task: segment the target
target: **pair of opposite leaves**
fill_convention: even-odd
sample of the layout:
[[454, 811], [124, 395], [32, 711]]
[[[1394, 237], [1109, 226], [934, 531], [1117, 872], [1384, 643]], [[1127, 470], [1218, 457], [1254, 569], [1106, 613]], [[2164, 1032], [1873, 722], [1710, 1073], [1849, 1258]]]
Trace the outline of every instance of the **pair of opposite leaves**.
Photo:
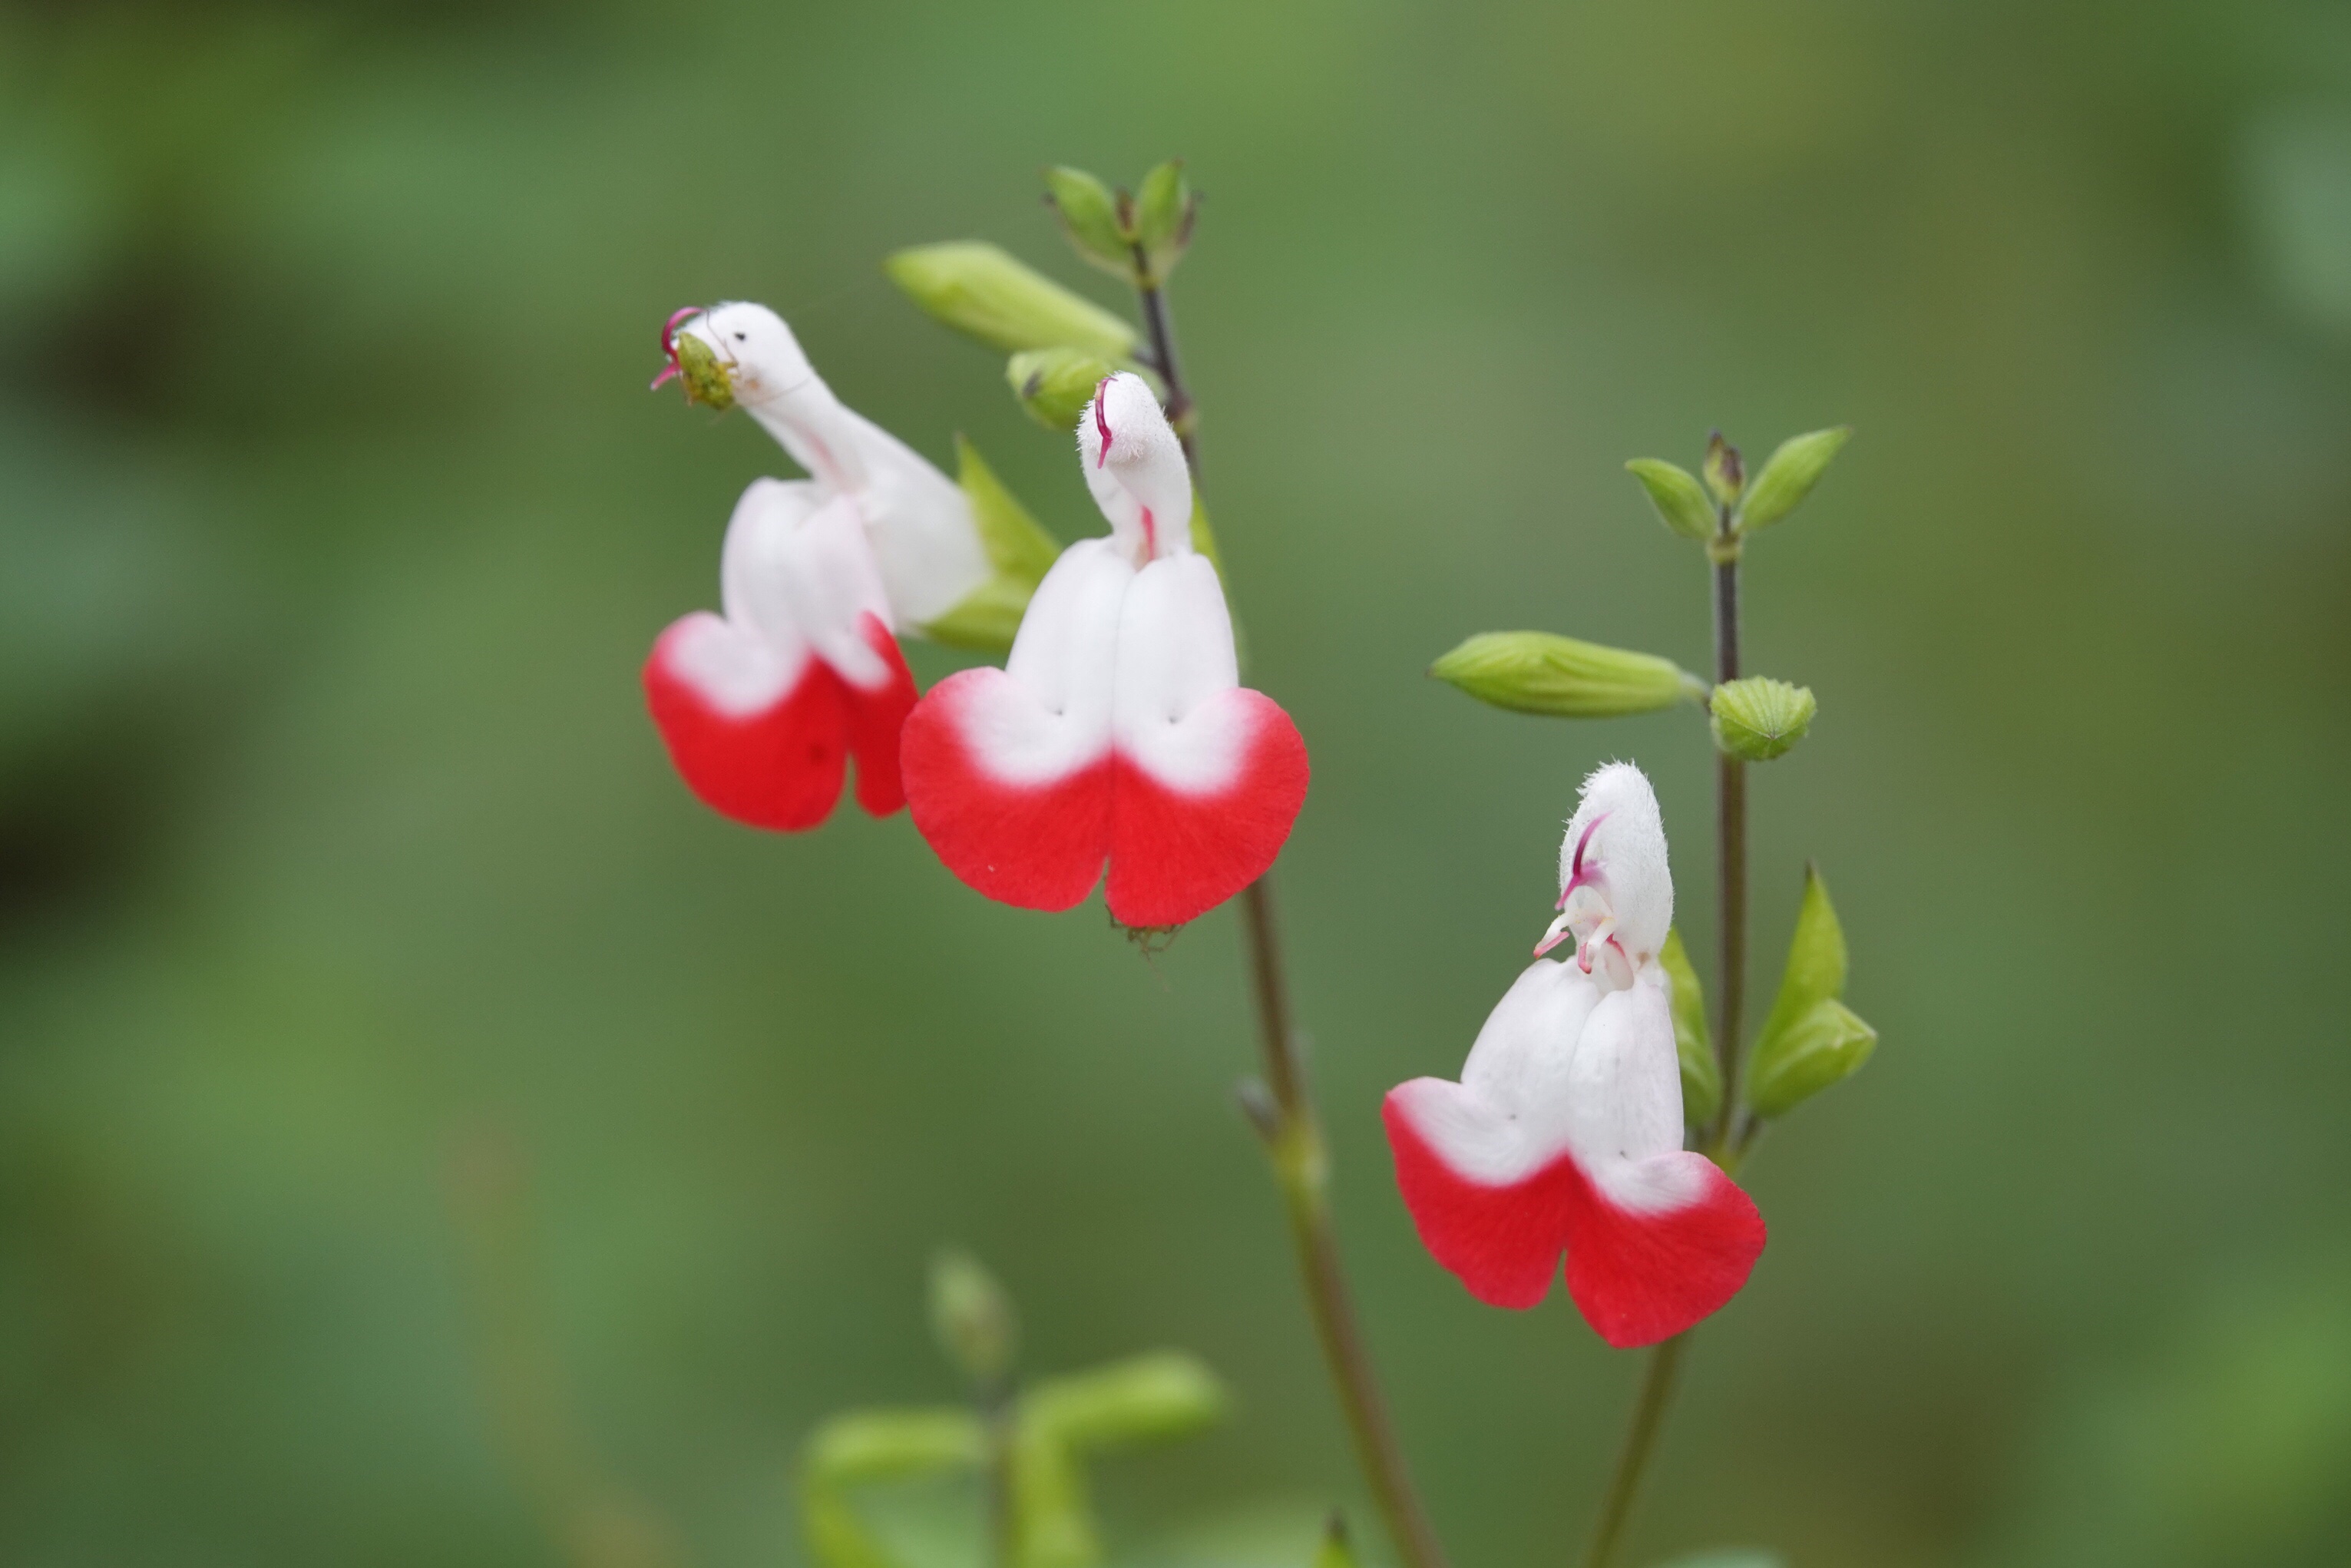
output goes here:
[[[1105, 380], [1078, 423], [1080, 462], [1112, 533], [1069, 547], [1034, 591], [1005, 668], [963, 671], [918, 700], [894, 637], [945, 616], [987, 580], [989, 565], [965, 495], [928, 463], [835, 400], [772, 311], [730, 304], [684, 325], [726, 366], [732, 392], [812, 476], [755, 482], [736, 507], [722, 556], [722, 614], [691, 613], [663, 632], [644, 674], [653, 714], [682, 775], [705, 802], [739, 821], [786, 831], [813, 827], [830, 813], [854, 756], [860, 804], [879, 816], [909, 803], [917, 827], [959, 878], [988, 896], [1026, 908], [1063, 909], [1083, 900], [1108, 862], [1110, 910], [1128, 925], [1176, 925], [1221, 902], [1270, 866], [1303, 800], [1309, 771], [1302, 740], [1277, 704], [1238, 684], [1228, 614], [1213, 566], [1189, 547], [1190, 477], [1178, 443], [1146, 385], [1132, 375]], [[1426, 1244], [1481, 1301], [1523, 1308], [1542, 1300], [1563, 1253], [1570, 1295], [1612, 1344], [1652, 1343], [1708, 1316], [1745, 1283], [1765, 1234], [1752, 1203], [1703, 1155], [1683, 1151], [1680, 1088], [1661, 951], [1673, 901], [1661, 821], [1645, 776], [1620, 764], [1593, 775], [1562, 851], [1561, 915], [1544, 946], [1575, 936], [1573, 963], [1537, 959], [1494, 1009], [1457, 1082], [1422, 1078], [1391, 1092], [1384, 1111], [1402, 1191]]]
[[644, 671], [650, 706], [681, 775], [708, 805], [741, 821], [789, 831], [815, 826], [830, 813], [853, 757], [860, 805], [880, 816], [908, 805], [917, 828], [955, 875], [990, 898], [1023, 907], [1061, 910], [1080, 903], [1104, 874], [1110, 912], [1130, 927], [1176, 926], [1224, 901], [1271, 866], [1303, 801], [1310, 772], [1302, 738], [1276, 703], [1239, 685], [1228, 611], [1214, 568], [1190, 543], [1191, 485], [1183, 451], [1147, 384], [1130, 373], [1105, 379], [1078, 423], [1080, 462], [1112, 533], [1069, 546], [1035, 588], [1005, 665], [952, 675], [919, 699], [895, 639], [946, 616], [988, 580], [991, 568], [966, 494], [929, 463], [837, 401], [778, 316], [756, 304], [716, 307], [682, 326], [726, 365], [733, 394], [810, 475], [807, 481], [757, 481], [737, 505], [721, 558], [722, 613], [688, 614], [664, 632]]

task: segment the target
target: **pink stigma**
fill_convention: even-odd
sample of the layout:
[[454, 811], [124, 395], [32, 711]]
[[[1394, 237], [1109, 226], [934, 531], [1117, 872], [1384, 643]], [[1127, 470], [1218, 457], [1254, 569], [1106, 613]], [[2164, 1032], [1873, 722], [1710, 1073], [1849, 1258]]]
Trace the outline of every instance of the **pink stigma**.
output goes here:
[[1097, 468], [1103, 466], [1112, 445], [1113, 434], [1107, 423], [1103, 405], [1106, 390], [1113, 378], [1105, 376], [1098, 385], [1093, 402], [1094, 419], [1101, 440], [1101, 447], [1097, 458]]
[[1597, 883], [1602, 873], [1597, 865], [1587, 874], [1584, 866], [1584, 858], [1592, 836], [1611, 813], [1602, 811], [1589, 823], [1578, 841], [1572, 862], [1570, 879], [1562, 891], [1555, 907], [1562, 909], [1574, 890], [1589, 882]]
[[674, 311], [667, 319], [661, 332], [660, 340], [662, 350], [667, 361], [666, 367], [650, 384], [649, 390], [657, 390], [674, 379], [679, 378], [683, 374], [674, 341], [675, 329], [683, 322], [705, 312], [702, 307], [685, 307]]

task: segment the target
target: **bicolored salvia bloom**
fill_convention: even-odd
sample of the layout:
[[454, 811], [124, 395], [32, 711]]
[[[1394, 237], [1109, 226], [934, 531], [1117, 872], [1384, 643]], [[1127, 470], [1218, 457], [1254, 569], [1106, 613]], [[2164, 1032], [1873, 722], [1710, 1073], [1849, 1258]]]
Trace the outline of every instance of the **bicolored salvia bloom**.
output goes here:
[[[1672, 923], [1672, 888], [1659, 806], [1640, 769], [1622, 762], [1599, 768], [1587, 781], [1562, 848], [1560, 916], [1475, 1040], [1458, 1082], [1423, 1077], [1391, 1091], [1383, 1108], [1403, 1194], [1426, 1246], [1479, 1300], [1499, 1306], [1530, 1308], [1546, 1297], [1563, 1252], [1568, 1291], [1596, 1333], [1618, 1348], [1653, 1343], [1688, 1328], [1725, 1304], [1743, 1285], [1765, 1242], [1765, 1225], [1750, 1199], [1703, 1154], [1683, 1150], [1683, 1112], [1667, 975], [1657, 959]], [[1574, 956], [1562, 961], [1541, 956], [1572, 939]]]
[[721, 613], [694, 612], [674, 623], [659, 637], [643, 674], [651, 708], [677, 768], [695, 795], [726, 815], [759, 827], [797, 831], [828, 817], [854, 756], [859, 804], [881, 816], [904, 804], [898, 763], [898, 733], [917, 695], [895, 639], [951, 611], [989, 578], [990, 568], [965, 493], [920, 455], [841, 403], [810, 364], [786, 323], [763, 306], [734, 302], [674, 317], [662, 338], [672, 364], [654, 385], [681, 373], [692, 396], [698, 382], [748, 411], [810, 476], [800, 481], [757, 480], [737, 501], [721, 554]]
[[1239, 686], [1230, 618], [1215, 566], [1191, 544], [1192, 488], [1183, 449], [1145, 382], [1124, 372], [1104, 379], [1078, 422], [1078, 448], [1087, 481], [1113, 531], [1067, 548], [1034, 593], [1004, 669], [970, 669], [939, 684], [916, 708], [904, 732], [904, 768], [914, 821], [953, 873], [982, 894], [1021, 907], [1060, 911], [1083, 900], [1108, 866], [1106, 898], [1113, 917], [1134, 928], [1179, 925], [1223, 902], [1262, 873], [1277, 857], [1306, 794], [1309, 768], [1304, 744], [1286, 714], [1266, 695]]

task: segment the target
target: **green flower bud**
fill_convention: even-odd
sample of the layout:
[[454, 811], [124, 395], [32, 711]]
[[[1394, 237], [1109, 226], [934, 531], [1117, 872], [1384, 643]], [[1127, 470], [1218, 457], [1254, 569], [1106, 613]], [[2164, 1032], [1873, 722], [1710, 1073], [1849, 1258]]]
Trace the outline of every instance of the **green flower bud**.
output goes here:
[[1839, 921], [1816, 867], [1807, 865], [1805, 887], [1778, 995], [1755, 1047], [1746, 1100], [1758, 1115], [1776, 1116], [1861, 1067], [1875, 1048], [1877, 1034], [1839, 1001], [1847, 976], [1847, 949]]
[[1875, 1050], [1877, 1033], [1836, 998], [1823, 999], [1785, 1030], [1758, 1044], [1746, 1098], [1754, 1113], [1767, 1118], [1782, 1115], [1808, 1098], [1858, 1071]]
[[1141, 183], [1135, 203], [1136, 241], [1141, 245], [1155, 284], [1164, 284], [1187, 249], [1196, 217], [1197, 197], [1189, 188], [1180, 159], [1166, 161], [1151, 171]]
[[1017, 1346], [1018, 1317], [1008, 1294], [992, 1274], [967, 1253], [951, 1249], [939, 1252], [932, 1260], [929, 1281], [929, 1309], [934, 1333], [946, 1354], [977, 1387], [999, 1387], [1010, 1372]]
[[1031, 269], [995, 246], [978, 242], [956, 242], [914, 247], [895, 253], [884, 264], [887, 274], [919, 307], [941, 321], [1008, 353], [1062, 345], [1116, 361], [1131, 354], [1137, 341], [1134, 329], [1116, 316]]
[[1672, 530], [1694, 540], [1706, 541], [1715, 535], [1718, 526], [1718, 511], [1698, 481], [1678, 466], [1662, 460], [1643, 458], [1630, 461], [1625, 465], [1643, 485], [1659, 517]]
[[1025, 410], [1042, 425], [1066, 435], [1073, 427], [1099, 383], [1118, 367], [1094, 354], [1071, 348], [1047, 348], [1015, 354], [1008, 363], [1007, 379]]
[[1710, 1044], [1702, 989], [1677, 928], [1670, 929], [1658, 958], [1671, 982], [1671, 1007], [1684, 1103], [1684, 1122], [1692, 1127], [1710, 1123], [1721, 1103], [1719, 1066]]
[[682, 333], [672, 336], [671, 346], [679, 375], [687, 401], [723, 412], [734, 406], [735, 399], [726, 368], [709, 343], [695, 334]]
[[993, 575], [944, 614], [920, 628], [927, 637], [945, 644], [986, 653], [1008, 651], [1035, 589], [1059, 556], [1061, 548], [1000, 481], [968, 441], [958, 435], [959, 484], [969, 503]]
[[1057, 165], [1043, 171], [1048, 204], [1052, 207], [1074, 249], [1084, 261], [1131, 283], [1136, 281], [1134, 246], [1137, 235], [1132, 219], [1132, 199], [1116, 196], [1092, 173]]
[[1709, 699], [1711, 725], [1718, 747], [1725, 753], [1746, 761], [1766, 762], [1785, 753], [1805, 736], [1818, 706], [1811, 689], [1764, 677], [1750, 677], [1715, 686]]
[[1741, 534], [1756, 532], [1785, 517], [1802, 502], [1852, 433], [1850, 426], [1840, 426], [1795, 436], [1779, 445], [1751, 485], [1739, 520]]
[[1744, 471], [1740, 453], [1717, 431], [1710, 434], [1702, 470], [1706, 486], [1716, 501], [1726, 506], [1736, 504], [1744, 486]]
[[1569, 717], [1606, 717], [1665, 709], [1691, 695], [1694, 684], [1670, 660], [1546, 633], [1518, 632], [1476, 634], [1437, 660], [1427, 673], [1490, 705], [1514, 711]]

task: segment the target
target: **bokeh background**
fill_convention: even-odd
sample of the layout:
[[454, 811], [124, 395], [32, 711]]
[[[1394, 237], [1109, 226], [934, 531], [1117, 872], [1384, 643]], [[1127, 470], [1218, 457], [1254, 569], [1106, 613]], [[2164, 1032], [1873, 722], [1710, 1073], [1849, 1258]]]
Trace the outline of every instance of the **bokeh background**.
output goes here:
[[1850, 421], [1860, 432], [1811, 504], [1750, 558], [1750, 664], [1819, 692], [1813, 738], [1757, 777], [1757, 986], [1770, 986], [1808, 855], [1836, 891], [1877, 1060], [1771, 1137], [1749, 1172], [1774, 1238], [1749, 1291], [1702, 1333], [1634, 1555], [1762, 1542], [1803, 1567], [2323, 1564], [2351, 1555], [2351, 1044], [2343, 1021], [2351, 557], [2351, 16], [2317, 1], [1047, 5], [89, 4], [0, 13], [0, 1558], [35, 1565], [586, 1563], [575, 1487], [680, 1563], [799, 1563], [790, 1459], [827, 1411], [956, 1397], [919, 1301], [929, 1250], [967, 1243], [1014, 1285], [1040, 1370], [1165, 1343], [1199, 1351], [1235, 1387], [1228, 1427], [1101, 1477], [1115, 1554], [1141, 1562], [1185, 1539], [1265, 1540], [1359, 1492], [1301, 1311], [1271, 1188], [1229, 1093], [1252, 1056], [1228, 913], [1145, 962], [1090, 906], [1056, 918], [992, 907], [941, 872], [902, 816], [780, 839], [733, 828], [686, 797], [643, 716], [636, 668], [662, 624], [710, 601], [731, 497], [783, 460], [751, 424], [646, 394], [664, 314], [719, 296], [775, 304], [846, 400], [943, 462], [961, 429], [1064, 538], [1096, 528], [1063, 443], [1025, 423], [992, 355], [920, 318], [876, 266], [903, 244], [988, 237], [1110, 302], [1038, 206], [1037, 166], [1069, 161], [1124, 181], [1180, 152], [1207, 201], [1176, 300], [1255, 676], [1297, 716], [1317, 766], [1280, 890], [1368, 1328], [1435, 1512], [1461, 1564], [1562, 1561], [1580, 1546], [1635, 1375], [1557, 1299], [1524, 1316], [1479, 1309], [1418, 1249], [1392, 1186], [1374, 1107], [1393, 1082], [1453, 1067], [1547, 917], [1555, 837], [1583, 770], [1633, 756], [1659, 781], [1698, 951], [1710, 930], [1707, 737], [1690, 712], [1583, 727], [1499, 715], [1422, 677], [1468, 632], [1523, 625], [1705, 660], [1703, 568], [1655, 522], [1620, 463]]

